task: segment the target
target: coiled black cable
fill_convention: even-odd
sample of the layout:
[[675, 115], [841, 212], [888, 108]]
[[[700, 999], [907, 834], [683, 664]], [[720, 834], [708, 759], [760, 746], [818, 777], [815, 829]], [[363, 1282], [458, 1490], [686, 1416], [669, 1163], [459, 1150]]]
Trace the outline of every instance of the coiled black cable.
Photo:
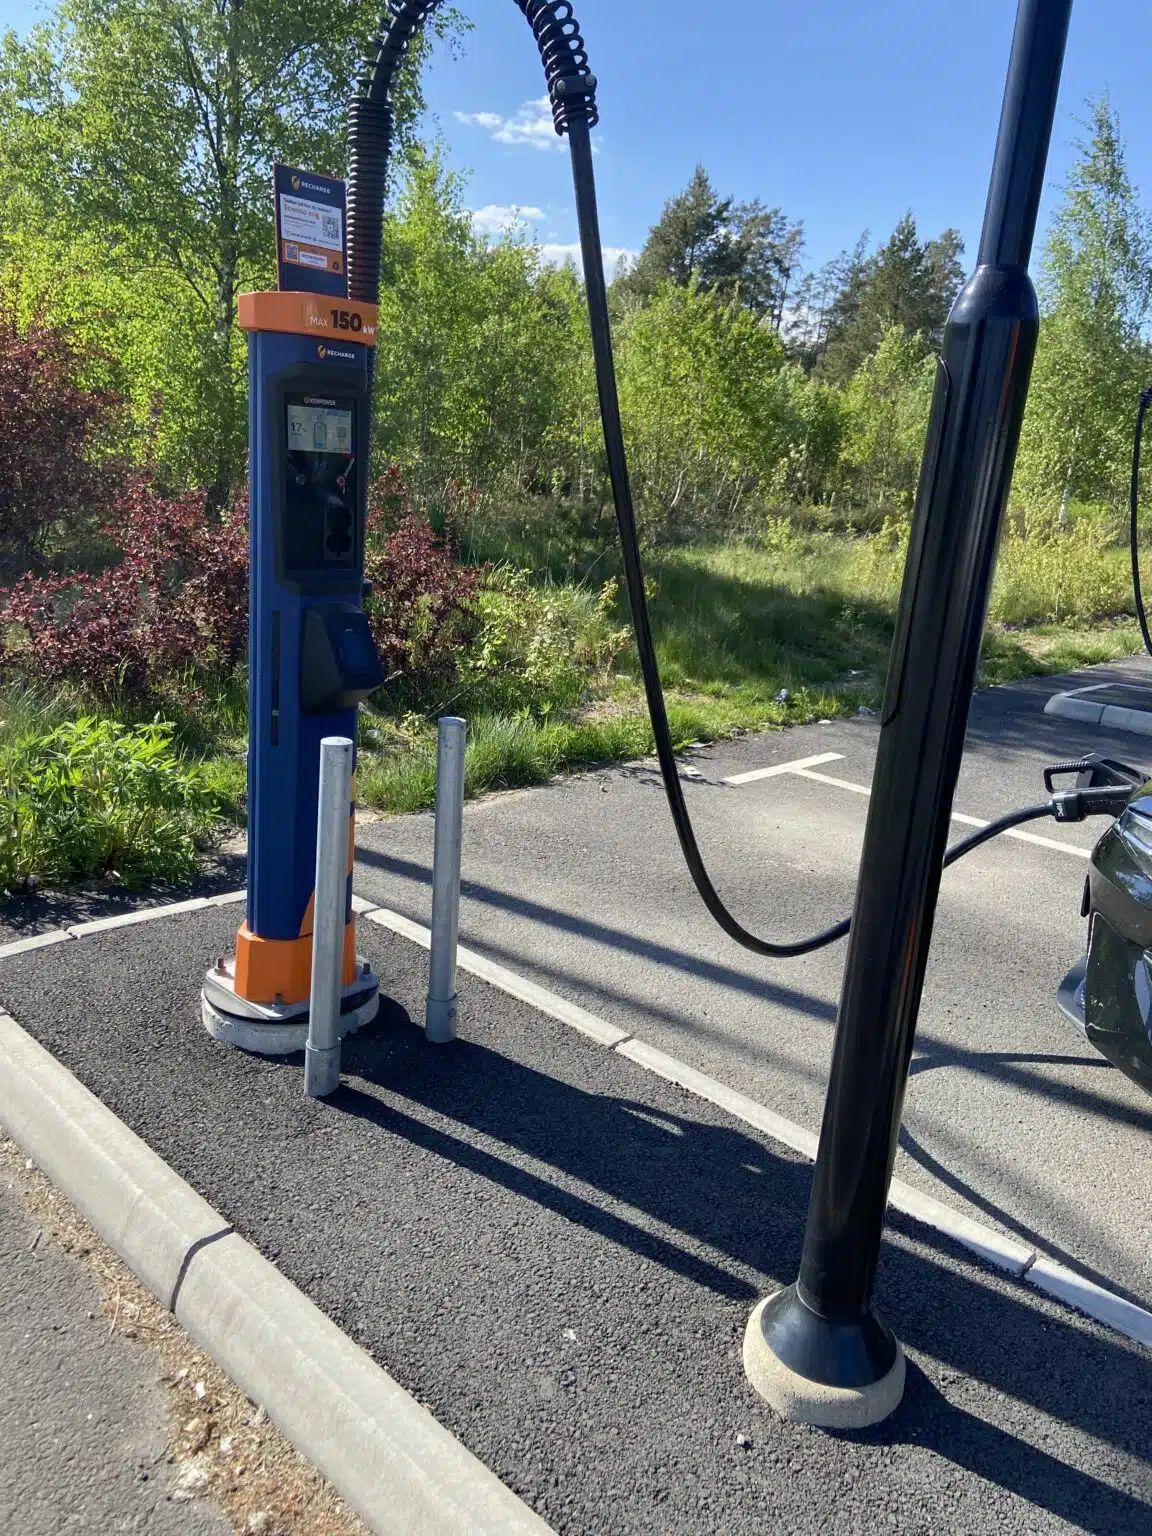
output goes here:
[[1142, 594], [1138, 544], [1139, 484], [1143, 432], [1146, 414], [1152, 403], [1152, 387], [1144, 391], [1140, 398], [1135, 430], [1130, 495], [1130, 549], [1134, 597], [1137, 616], [1146, 650], [1152, 657], [1152, 642]]
[[[641, 672], [662, 778], [679, 844], [695, 886], [714, 920], [732, 939], [753, 952], [776, 958], [798, 957], [838, 941], [850, 931], [849, 917], [806, 939], [778, 942], [762, 939], [743, 926], [724, 905], [703, 862], [682, 789], [652, 635], [618, 399], [594, 175], [591, 130], [599, 120], [595, 96], [597, 83], [569, 0], [515, 0], [533, 30], [544, 64], [556, 131], [569, 141], [597, 387], [609, 472]], [[357, 241], [373, 239], [371, 218], [359, 209], [361, 179], [382, 197], [391, 127], [389, 111], [386, 142], [365, 107], [385, 111], [396, 72], [414, 37], [440, 0], [389, 0], [375, 59], [350, 116], [349, 273], [353, 273], [353, 201], [357, 201]], [[947, 850], [945, 867], [1008, 828], [1055, 813], [1052, 801], [1000, 817]], [[378, 301], [381, 245], [377, 233], [371, 250], [355, 250], [355, 270], [366, 291], [349, 296]]]

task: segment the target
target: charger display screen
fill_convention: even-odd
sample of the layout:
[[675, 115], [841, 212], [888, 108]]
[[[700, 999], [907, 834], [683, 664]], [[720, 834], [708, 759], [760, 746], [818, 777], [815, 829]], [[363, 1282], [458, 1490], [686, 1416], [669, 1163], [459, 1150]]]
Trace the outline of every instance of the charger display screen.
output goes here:
[[288, 573], [300, 575], [310, 572], [355, 570], [359, 554], [358, 505], [358, 468], [355, 403], [346, 397], [293, 392], [284, 401], [284, 555]]
[[351, 457], [353, 411], [335, 406], [289, 401], [287, 405], [287, 424], [288, 446], [290, 452], [337, 454]]

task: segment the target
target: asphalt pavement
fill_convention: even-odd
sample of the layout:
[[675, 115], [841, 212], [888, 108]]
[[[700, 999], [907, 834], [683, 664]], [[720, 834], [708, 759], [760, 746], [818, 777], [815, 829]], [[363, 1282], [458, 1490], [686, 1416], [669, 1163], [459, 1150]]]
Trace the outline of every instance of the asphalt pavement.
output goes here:
[[722, 1112], [467, 974], [460, 977], [461, 1042], [430, 1047], [417, 1025], [426, 984], [426, 955], [410, 942], [364, 922], [360, 947], [388, 982], [379, 1023], [345, 1044], [343, 1089], [327, 1104], [303, 1098], [301, 1062], [253, 1059], [209, 1040], [199, 1021], [199, 979], [235, 929], [235, 910], [208, 907], [0, 961], [0, 1002], [563, 1536], [819, 1533], [1091, 1533], [1145, 1536], [1152, 1522], [1152, 1380], [1145, 1351], [979, 1263], [901, 1216], [891, 1222], [881, 1261], [877, 1299], [907, 1347], [911, 1364], [906, 1401], [887, 1423], [870, 1432], [834, 1435], [780, 1421], [746, 1385], [739, 1352], [754, 1299], [796, 1272], [812, 1168]]
[[[1096, 1055], [1055, 1007], [1055, 989], [1086, 943], [1080, 905], [1089, 849], [1105, 822], [1064, 828], [1044, 822], [1025, 829], [1074, 851], [1004, 837], [970, 855], [945, 874], [906, 1107], [897, 1174], [1146, 1305], [1152, 1304], [1152, 1137], [1152, 1100]], [[630, 765], [472, 802], [465, 808], [461, 941], [810, 1128], [819, 1129], [845, 945], [798, 960], [771, 962], [727, 940], [704, 910], [684, 870], [658, 777], [651, 768]], [[732, 787], [726, 777], [825, 754], [839, 755], [814, 771], [866, 789], [873, 769], [878, 721], [862, 718], [743, 738], [685, 754], [703, 777], [685, 783], [688, 801], [710, 869], [726, 900], [745, 924], [776, 938], [812, 933], [851, 910], [867, 805], [865, 794], [790, 773]], [[981, 691], [974, 698], [955, 810], [984, 820], [1043, 798], [1043, 764], [1091, 751], [1152, 764], [1152, 738], [1101, 732], [1042, 713], [1050, 694], [1094, 680], [1152, 680], [1152, 663], [1143, 661]], [[433, 819], [428, 814], [370, 823], [359, 828], [355, 888], [369, 898], [425, 923], [429, 922]]]
[[79, 1530], [105, 1536], [144, 1532], [148, 1536], [226, 1536], [232, 1527], [212, 1505], [173, 1498], [176, 1468], [167, 1463], [167, 1395], [150, 1352], [108, 1329], [97, 1281], [78, 1261], [40, 1240], [42, 1234], [25, 1215], [19, 1191], [0, 1182], [0, 1464], [0, 1530], [8, 1536], [54, 1536]]

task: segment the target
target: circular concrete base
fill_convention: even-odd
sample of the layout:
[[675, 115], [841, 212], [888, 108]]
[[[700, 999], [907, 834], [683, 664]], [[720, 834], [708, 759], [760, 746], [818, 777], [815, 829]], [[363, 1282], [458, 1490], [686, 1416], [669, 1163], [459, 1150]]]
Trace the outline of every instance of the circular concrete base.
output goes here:
[[893, 1412], [902, 1399], [905, 1382], [905, 1357], [898, 1343], [894, 1364], [882, 1379], [865, 1387], [848, 1389], [823, 1384], [801, 1376], [777, 1358], [768, 1346], [761, 1323], [763, 1311], [773, 1298], [766, 1297], [753, 1311], [745, 1333], [743, 1359], [746, 1375], [757, 1392], [786, 1420], [831, 1429], [860, 1429], [879, 1423]]
[[[289, 1022], [266, 1021], [224, 1013], [202, 994], [202, 1021], [209, 1034], [219, 1041], [249, 1052], [270, 1056], [290, 1055], [304, 1050], [308, 1034], [308, 1014], [298, 1015]], [[340, 1037], [358, 1030], [374, 1019], [379, 1007], [378, 989], [356, 1007], [341, 1014]]]

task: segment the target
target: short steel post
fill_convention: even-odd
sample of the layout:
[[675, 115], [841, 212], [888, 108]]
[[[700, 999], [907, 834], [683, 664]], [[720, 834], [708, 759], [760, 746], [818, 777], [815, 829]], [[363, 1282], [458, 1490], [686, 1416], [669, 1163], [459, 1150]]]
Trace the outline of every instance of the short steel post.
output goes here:
[[899, 1404], [905, 1365], [898, 1342], [872, 1306], [873, 1286], [947, 835], [1004, 507], [1007, 502], [1039, 325], [1036, 295], [1027, 273], [1058, 90], [1072, 0], [1021, 0], [977, 268], [956, 302], [946, 329], [889, 670], [855, 908], [799, 1280], [755, 1309], [745, 1336], [744, 1365], [752, 1383], [784, 1416], [830, 1427], [858, 1427], [882, 1420]]
[[448, 1043], [456, 1037], [456, 983], [466, 728], [464, 720], [447, 716], [439, 721], [437, 756], [431, 944], [428, 993], [426, 1007], [426, 1037], [432, 1043]]
[[340, 1079], [340, 1020], [347, 895], [350, 805], [354, 750], [353, 741], [343, 737], [326, 737], [320, 743], [319, 793], [309, 1027], [305, 1053], [304, 1091], [309, 1097], [324, 1098], [337, 1090]]

